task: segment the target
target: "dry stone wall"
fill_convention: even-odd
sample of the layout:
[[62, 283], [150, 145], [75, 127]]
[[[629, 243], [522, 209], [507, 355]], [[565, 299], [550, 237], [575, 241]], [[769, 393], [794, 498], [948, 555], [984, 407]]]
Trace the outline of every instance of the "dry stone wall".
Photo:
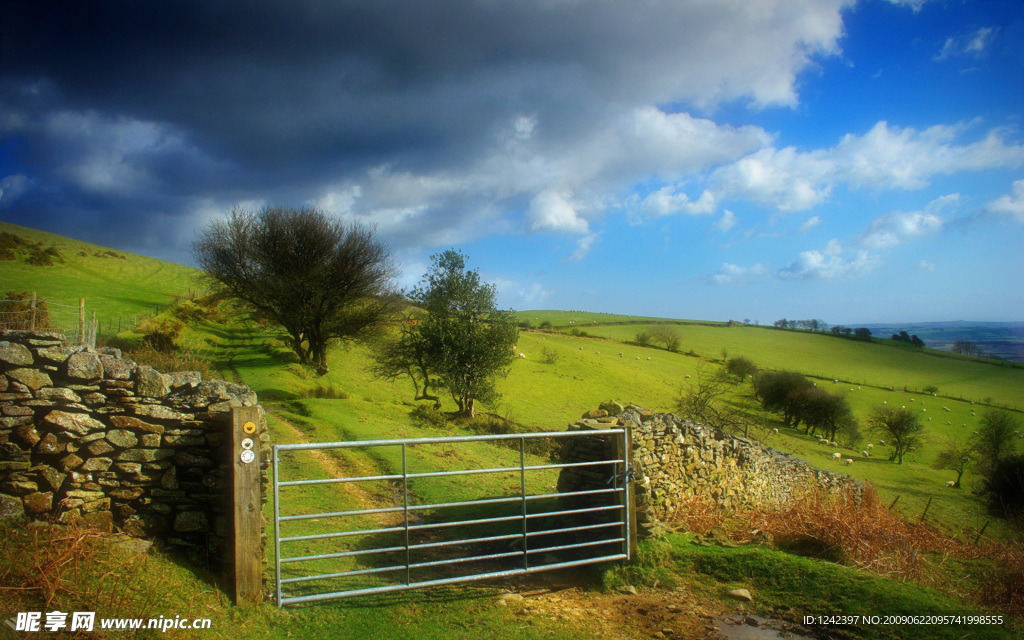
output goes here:
[[[24, 331], [0, 331], [0, 517], [22, 517], [66, 523], [79, 522], [107, 531], [117, 529], [134, 536], [159, 538], [217, 566], [226, 557], [232, 536], [231, 408], [257, 406], [257, 395], [246, 386], [222, 381], [202, 381], [199, 372], [162, 373], [122, 357], [119, 350], [64, 346], [59, 335]], [[269, 442], [262, 408], [257, 432], [263, 445]], [[262, 482], [267, 483], [268, 446], [261, 447]]]
[[[864, 487], [847, 476], [816, 468], [796, 456], [767, 448], [749, 439], [721, 433], [671, 414], [661, 414], [633, 405], [626, 407], [613, 403], [604, 403], [600, 409], [587, 412], [582, 419], [569, 426], [569, 430], [632, 429], [632, 461], [637, 517], [640, 537], [656, 529], [660, 521], [675, 508], [690, 498], [704, 496], [712, 499], [723, 508], [731, 510], [762, 506], [782, 506], [812, 487], [822, 487], [831, 490], [851, 490], [859, 496]], [[602, 444], [606, 439], [588, 439], [563, 449], [563, 461], [570, 462], [609, 459], [615, 454]], [[606, 482], [599, 472], [587, 476], [571, 468], [564, 470], [558, 486], [570, 491], [594, 488]]]

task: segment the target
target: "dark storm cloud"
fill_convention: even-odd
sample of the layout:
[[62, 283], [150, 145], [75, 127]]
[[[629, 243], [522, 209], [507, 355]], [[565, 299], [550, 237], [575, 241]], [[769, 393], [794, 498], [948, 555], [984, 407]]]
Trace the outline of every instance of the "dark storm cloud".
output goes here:
[[[114, 220], [126, 215], [178, 220], [188, 230], [240, 201], [335, 202], [337, 211], [367, 218], [401, 241], [448, 240], [484, 227], [498, 230], [510, 207], [522, 212], [540, 192], [558, 190], [566, 213], [533, 208], [530, 229], [585, 230], [594, 202], [652, 173], [671, 176], [734, 157], [765, 143], [763, 131], [720, 129], [713, 123], [636, 111], [673, 101], [703, 105], [740, 97], [764, 104], [793, 102], [793, 78], [815, 52], [833, 52], [840, 31], [839, 2], [685, 3], [548, 0], [210, 2], [15, 2], [3, 3], [0, 85], [0, 180], [14, 175], [32, 188], [0, 197], [0, 212], [17, 222], [65, 216]], [[685, 146], [687, 131], [701, 129], [707, 152], [648, 151], [666, 137]], [[646, 137], [632, 138], [640, 125], [648, 126]]]

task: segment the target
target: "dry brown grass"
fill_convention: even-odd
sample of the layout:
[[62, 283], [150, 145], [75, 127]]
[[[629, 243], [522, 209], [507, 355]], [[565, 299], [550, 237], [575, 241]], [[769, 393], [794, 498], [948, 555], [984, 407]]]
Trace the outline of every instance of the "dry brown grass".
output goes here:
[[777, 548], [836, 562], [904, 581], [927, 585], [970, 598], [1019, 618], [1024, 618], [1024, 545], [1020, 541], [1006, 542], [982, 538], [979, 544], [957, 538], [928, 524], [908, 521], [882, 504], [873, 490], [869, 487], [858, 500], [852, 493], [831, 493], [821, 489], [810, 490], [784, 508], [758, 508], [729, 514], [708, 497], [692, 497], [677, 505], [665, 520], [669, 526], [701, 535], [722, 535], [741, 543], [770, 541]]
[[[147, 569], [148, 554], [127, 554], [116, 545], [127, 537], [119, 534], [105, 534], [84, 528], [69, 526], [32, 525], [28, 528], [4, 527], [0, 532], [5, 541], [0, 547], [0, 612], [72, 610], [78, 606], [110, 616], [139, 617], [150, 611], [159, 592], [140, 590], [136, 577]], [[89, 637], [104, 637], [98, 630]]]

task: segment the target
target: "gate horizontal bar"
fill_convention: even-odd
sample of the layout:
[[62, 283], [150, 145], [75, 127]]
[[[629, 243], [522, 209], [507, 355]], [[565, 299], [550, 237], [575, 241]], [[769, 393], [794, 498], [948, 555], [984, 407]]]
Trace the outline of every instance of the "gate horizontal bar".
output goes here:
[[529, 554], [533, 553], [550, 552], [571, 549], [596, 546], [614, 543], [620, 543], [626, 540], [622, 537], [617, 538], [595, 541], [542, 548], [527, 549], [526, 553]]
[[310, 540], [326, 539], [351, 536], [381, 533], [392, 533], [406, 531], [404, 526], [375, 529], [358, 530], [339, 532], [288, 537], [281, 537], [280, 542], [288, 542]]
[[279, 482], [279, 487], [290, 486], [345, 483], [363, 481], [401, 480], [403, 477], [412, 479], [419, 478], [439, 477], [510, 472], [520, 473], [524, 471], [605, 465], [618, 463], [618, 460], [600, 460], [595, 461], [559, 464], [505, 467], [432, 472], [410, 473], [405, 476], [398, 474], [371, 476], [284, 481]]
[[[370, 514], [404, 512], [404, 507], [390, 507], [382, 508], [323, 513], [280, 516], [278, 521], [339, 517]], [[522, 497], [517, 496], [513, 497], [485, 499], [457, 502], [420, 505], [411, 505], [407, 508], [410, 511], [489, 504], [510, 503], [518, 503], [522, 501]], [[562, 497], [576, 497], [594, 495], [621, 493], [625, 490], [621, 488], [547, 494], [542, 494], [526, 496], [527, 501], [550, 499]]]
[[353, 551], [339, 552], [317, 555], [280, 558], [280, 563], [293, 562], [297, 562], [335, 558], [375, 554], [380, 553], [400, 551], [405, 551], [405, 546], [392, 547]]
[[287, 444], [271, 445], [278, 451], [306, 450], [336, 448], [352, 448], [376, 446], [435, 444], [482, 441], [529, 439], [573, 437], [604, 437], [621, 433], [621, 426], [612, 426], [606, 431], [585, 432], [573, 431], [547, 432], [536, 432], [517, 434], [498, 434], [467, 436], [455, 436], [431, 438], [416, 438], [315, 443]]
[[292, 597], [282, 597], [278, 605], [289, 604], [380, 593], [426, 587], [512, 576], [543, 571], [587, 565], [602, 562], [629, 559], [626, 553], [621, 553], [595, 558], [544, 565], [523, 569], [518, 569], [427, 581], [354, 590]]
[[306, 581], [330, 579], [349, 576], [382, 573], [406, 569], [404, 564], [389, 567], [366, 569], [310, 576], [304, 576], [292, 578], [284, 578], [279, 581], [282, 583], [290, 583]]
[[484, 542], [491, 542], [515, 539], [522, 539], [522, 533], [511, 534], [473, 538], [468, 538], [449, 541], [427, 543], [413, 544], [409, 545], [409, 550], [417, 549], [434, 548]]

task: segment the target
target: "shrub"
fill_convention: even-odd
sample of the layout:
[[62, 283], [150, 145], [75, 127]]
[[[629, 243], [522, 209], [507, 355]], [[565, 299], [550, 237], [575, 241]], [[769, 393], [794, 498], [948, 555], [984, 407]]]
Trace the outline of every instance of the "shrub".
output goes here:
[[175, 318], [149, 318], [138, 325], [136, 332], [142, 335], [142, 343], [157, 351], [169, 352], [175, 350], [175, 341], [179, 336], [184, 327], [183, 323]]
[[0, 248], [0, 261], [12, 261], [16, 259], [16, 254], [14, 250], [10, 248]]
[[54, 264], [52, 256], [37, 248], [32, 248], [29, 255], [25, 260], [26, 263], [35, 266], [51, 266]]
[[546, 320], [542, 322], [541, 321], [540, 325], [540, 329], [545, 330], [551, 330], [553, 327], [551, 321]]
[[517, 325], [519, 328], [526, 329], [532, 329], [532, 325], [530, 321], [531, 320], [526, 319], [526, 320], [519, 321]]
[[998, 513], [1003, 513], [1011, 517], [1020, 516], [1024, 510], [1024, 454], [1016, 454], [1001, 458], [995, 463], [984, 484], [984, 491], [988, 498], [989, 504], [992, 510]]
[[305, 389], [303, 396], [305, 398], [330, 399], [349, 399], [349, 394], [330, 383], [317, 382], [316, 384]]
[[932, 385], [928, 385], [923, 388], [923, 392], [925, 393], [936, 394], [939, 390], [938, 386]]
[[446, 416], [432, 405], [420, 404], [414, 407], [410, 412], [412, 419], [424, 426], [439, 429], [444, 429], [450, 426]]
[[758, 368], [754, 362], [742, 356], [738, 356], [727, 360], [726, 369], [729, 374], [741, 380], [745, 379], [748, 375], [752, 376], [757, 374]]
[[651, 335], [646, 332], [640, 332], [635, 335], [634, 341], [637, 345], [642, 346], [650, 346], [652, 339]]
[[25, 244], [25, 239], [20, 235], [7, 232], [0, 232], [0, 249], [15, 249], [24, 244]]
[[[12, 330], [30, 330], [32, 324], [31, 311], [31, 292], [18, 292], [10, 290], [3, 294], [3, 300], [0, 300], [0, 328]], [[52, 324], [47, 303], [43, 300], [36, 300], [35, 328], [48, 328]]]
[[555, 350], [551, 348], [547, 347], [542, 347], [542, 353], [543, 361], [547, 364], [553, 365], [556, 364], [559, 358], [559, 353]]

